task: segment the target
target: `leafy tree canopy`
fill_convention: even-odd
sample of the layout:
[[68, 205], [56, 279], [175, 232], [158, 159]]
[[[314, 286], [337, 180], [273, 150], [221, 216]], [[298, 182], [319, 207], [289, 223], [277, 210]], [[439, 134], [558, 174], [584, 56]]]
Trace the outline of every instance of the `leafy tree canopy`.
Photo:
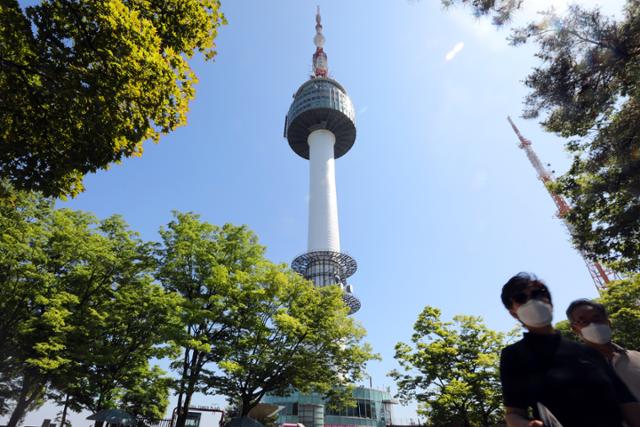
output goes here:
[[226, 225], [219, 227], [202, 221], [196, 214], [175, 212], [175, 219], [160, 231], [163, 240], [159, 253], [158, 278], [166, 288], [176, 291], [183, 296], [181, 312], [186, 329], [181, 344], [183, 351], [180, 357], [174, 359], [173, 367], [180, 375], [176, 385], [179, 410], [176, 426], [184, 425], [193, 392], [214, 392], [227, 396], [239, 405], [241, 415], [246, 415], [267, 392], [287, 393], [294, 387], [303, 391], [312, 390], [330, 395], [337, 400], [349, 392], [338, 386], [358, 377], [365, 362], [372, 357], [369, 347], [360, 343], [365, 331], [349, 317], [339, 289], [331, 287], [318, 289], [284, 266], [271, 263], [264, 256], [264, 247], [258, 244], [256, 235], [243, 226]]
[[53, 196], [74, 196], [83, 190], [83, 176], [128, 157], [141, 155], [143, 141], [150, 139], [157, 142], [161, 136], [186, 123], [189, 102], [194, 98], [194, 84], [198, 81], [188, 61], [197, 50], [210, 60], [215, 54], [214, 40], [219, 26], [226, 22], [217, 0], [44, 0], [39, 4], [22, 9], [16, 0], [7, 0], [0, 3], [0, 102], [0, 176], [7, 178], [19, 189], [38, 190]]
[[171, 379], [165, 376], [164, 372], [156, 366], [152, 368], [144, 366], [136, 372], [134, 372], [130, 377], [133, 381], [124, 388], [119, 404], [121, 408], [143, 422], [147, 425], [155, 424], [164, 417], [169, 403], [169, 391]]
[[622, 280], [611, 282], [601, 294], [599, 301], [606, 307], [613, 325], [613, 341], [625, 347], [636, 350], [640, 350], [640, 274], [639, 273]]
[[[71, 327], [68, 322], [71, 312], [68, 306], [79, 301], [76, 296], [66, 291], [56, 279], [56, 267], [51, 265], [48, 254], [54, 232], [53, 206], [51, 202], [33, 194], [17, 193], [12, 204], [0, 203], [0, 341], [0, 370], [3, 411], [9, 411], [9, 401], [13, 401], [9, 426], [15, 426], [22, 419], [26, 411], [35, 408], [44, 397], [48, 378], [70, 362], [64, 353], [65, 345], [64, 337]], [[0, 181], [0, 186], [9, 191], [5, 183]]]
[[181, 295], [180, 313], [185, 332], [177, 342], [182, 348], [182, 354], [173, 360], [172, 367], [179, 375], [175, 386], [178, 396], [178, 409], [177, 427], [184, 427], [191, 399], [194, 393], [207, 391], [207, 380], [212, 376], [215, 363], [221, 360], [230, 345], [230, 320], [236, 311], [244, 307], [245, 302], [238, 295], [240, 289], [238, 284], [255, 270], [257, 265], [263, 261], [264, 248], [258, 244], [256, 236], [245, 227], [238, 227], [229, 224], [219, 227], [200, 220], [197, 214], [175, 212], [175, 219], [160, 231], [162, 242], [158, 250], [159, 266], [156, 276], [165, 288]]
[[366, 362], [374, 357], [369, 346], [361, 342], [365, 330], [348, 316], [339, 287], [318, 288], [283, 265], [269, 263], [255, 235], [244, 226], [225, 225], [220, 227], [201, 221], [197, 215], [176, 213], [174, 220], [161, 230], [162, 244], [143, 242], [118, 215], [101, 221], [86, 212], [54, 208], [52, 201], [36, 193], [13, 190], [0, 181], [11, 198], [0, 202], [0, 338], [5, 345], [0, 347], [0, 410], [11, 412], [9, 427], [16, 427], [25, 414], [49, 397], [64, 406], [60, 422], [65, 424], [67, 410], [87, 409], [95, 413], [104, 408], [125, 407], [150, 423], [163, 415], [168, 399], [169, 379], [149, 363], [153, 358], [172, 357], [179, 376], [174, 385], [179, 395], [179, 423], [185, 419], [193, 392], [216, 392], [240, 403], [243, 416], [267, 393], [288, 394], [292, 389], [322, 393], [337, 405], [350, 401], [349, 384], [359, 379]]
[[398, 388], [398, 397], [405, 402], [414, 399], [418, 401], [420, 413], [426, 416], [431, 425], [443, 425], [458, 424], [468, 426], [492, 426], [502, 421], [501, 405], [501, 390], [498, 371], [500, 350], [506, 345], [505, 335], [488, 329], [479, 317], [460, 315], [454, 317], [452, 322], [442, 322], [440, 309], [426, 306], [415, 323], [410, 345], [399, 341], [395, 348], [395, 357], [403, 370], [393, 370], [389, 375], [396, 381]]
[[442, 6], [449, 7], [459, 4], [470, 7], [475, 16], [491, 15], [494, 25], [501, 26], [509, 21], [516, 10], [520, 8], [524, 0], [441, 0]]
[[554, 329], [556, 329], [563, 337], [573, 341], [579, 342], [580, 340], [571, 329], [571, 326], [568, 320], [565, 319], [558, 322], [554, 325]]
[[240, 290], [236, 303], [239, 307], [231, 328], [231, 344], [228, 351], [218, 365], [221, 372], [210, 380], [210, 386], [220, 394], [236, 398], [240, 404], [240, 415], [245, 416], [267, 393], [285, 395], [295, 389], [301, 392], [312, 392], [324, 394], [334, 406], [340, 406], [351, 401], [351, 384], [360, 379], [366, 362], [374, 357], [368, 344], [360, 343], [365, 334], [364, 329], [351, 318], [342, 298], [342, 290], [336, 286], [319, 288], [284, 266], [263, 262], [254, 273], [242, 278], [238, 283]]
[[3, 397], [14, 402], [8, 426], [14, 426], [47, 395], [73, 409], [86, 408], [94, 411], [114, 405], [120, 401], [124, 389], [133, 389], [134, 383], [151, 371], [147, 361], [153, 357], [161, 357], [171, 350], [172, 334], [179, 330], [179, 320], [175, 316], [178, 295], [166, 291], [153, 282], [154, 261], [148, 244], [141, 241], [118, 216], [99, 221], [88, 213], [66, 209], [55, 210], [50, 201], [35, 193], [13, 191], [13, 202], [0, 204], [0, 336], [3, 344], [0, 348], [0, 373]]

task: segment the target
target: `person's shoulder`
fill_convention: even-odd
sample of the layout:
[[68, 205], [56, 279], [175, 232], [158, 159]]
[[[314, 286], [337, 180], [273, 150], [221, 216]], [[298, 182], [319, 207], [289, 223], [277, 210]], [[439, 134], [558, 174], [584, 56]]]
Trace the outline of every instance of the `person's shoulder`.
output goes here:
[[508, 345], [503, 348], [503, 351], [512, 351], [512, 349], [515, 349], [523, 345], [524, 339], [522, 336], [519, 340]]
[[584, 344], [574, 340], [567, 338], [563, 336], [560, 336], [560, 344], [565, 347], [568, 348], [581, 352], [590, 350], [590, 348]]
[[640, 356], [640, 351], [638, 351], [631, 349], [618, 346], [622, 351], [628, 354], [632, 354], [635, 355]]
[[501, 378], [508, 372], [513, 373], [513, 372], [521, 369], [523, 364], [522, 360], [523, 346], [523, 339], [506, 346], [502, 349], [500, 357], [500, 366]]
[[523, 339], [521, 339], [509, 345], [508, 345], [503, 348], [501, 353], [503, 358], [508, 357], [522, 351], [521, 349], [523, 345]]
[[640, 352], [635, 350], [628, 349], [624, 349], [624, 354], [625, 354], [630, 358], [640, 363]]
[[561, 337], [561, 345], [566, 349], [564, 350], [581, 357], [595, 360], [599, 362], [605, 360], [601, 353], [595, 349], [590, 347], [585, 344], [563, 337]]
[[559, 344], [560, 351], [580, 354], [586, 354], [590, 353], [590, 348], [584, 344], [575, 340], [560, 335]]

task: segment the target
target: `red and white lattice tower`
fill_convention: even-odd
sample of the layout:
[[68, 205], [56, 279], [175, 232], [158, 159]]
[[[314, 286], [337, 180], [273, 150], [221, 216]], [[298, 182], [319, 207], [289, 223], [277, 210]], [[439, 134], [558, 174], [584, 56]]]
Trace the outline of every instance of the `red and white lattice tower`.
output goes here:
[[[510, 117], [506, 117], [520, 141], [519, 148], [523, 149], [532, 165], [536, 171], [539, 179], [542, 181], [558, 209], [557, 215], [563, 222], [567, 228], [572, 237], [575, 233], [572, 225], [565, 219], [571, 208], [564, 198], [553, 191], [545, 184], [553, 182], [554, 178], [552, 173], [545, 168], [532, 147], [531, 141], [523, 137], [519, 130], [513, 122]], [[599, 262], [590, 259], [584, 251], [576, 248], [582, 257], [598, 291], [602, 290], [610, 281], [610, 274], [602, 266]]]

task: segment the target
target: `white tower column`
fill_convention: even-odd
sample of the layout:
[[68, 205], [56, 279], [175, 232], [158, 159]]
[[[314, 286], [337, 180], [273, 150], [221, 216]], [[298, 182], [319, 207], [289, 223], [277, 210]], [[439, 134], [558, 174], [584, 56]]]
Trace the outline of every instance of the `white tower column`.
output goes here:
[[312, 132], [308, 136], [310, 168], [309, 217], [308, 251], [327, 251], [340, 252], [340, 245], [335, 174], [335, 165], [334, 152], [335, 136], [330, 130], [320, 129]]

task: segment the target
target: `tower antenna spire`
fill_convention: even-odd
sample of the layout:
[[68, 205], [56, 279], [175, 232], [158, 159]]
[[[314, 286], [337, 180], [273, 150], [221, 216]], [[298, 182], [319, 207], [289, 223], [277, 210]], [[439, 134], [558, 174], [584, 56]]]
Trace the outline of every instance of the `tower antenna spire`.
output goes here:
[[[530, 162], [536, 171], [539, 179], [542, 181], [558, 209], [557, 217], [563, 221], [572, 237], [574, 234], [574, 227], [565, 219], [566, 215], [570, 212], [571, 208], [564, 198], [549, 188], [546, 184], [554, 182], [553, 173], [547, 170], [542, 163], [533, 149], [531, 141], [524, 137], [519, 130], [510, 117], [508, 115], [507, 119], [520, 142], [519, 147], [524, 150]], [[598, 261], [591, 260], [583, 250], [576, 248], [582, 257], [598, 291], [602, 290], [610, 281], [610, 274], [614, 277], [616, 276], [606, 271]]]
[[313, 77], [327, 77], [328, 73], [328, 67], [327, 56], [323, 49], [325, 41], [325, 38], [322, 32], [323, 27], [321, 23], [320, 7], [317, 5], [316, 22], [316, 33], [314, 37], [314, 43], [316, 47], [316, 50], [313, 56]]

